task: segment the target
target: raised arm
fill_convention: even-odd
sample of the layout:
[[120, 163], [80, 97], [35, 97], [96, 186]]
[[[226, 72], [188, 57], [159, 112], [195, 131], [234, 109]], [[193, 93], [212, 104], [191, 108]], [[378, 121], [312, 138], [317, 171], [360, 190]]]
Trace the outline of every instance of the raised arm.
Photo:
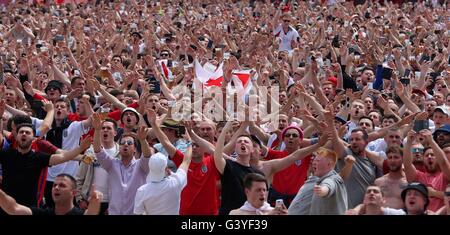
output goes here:
[[112, 95], [103, 88], [97, 80], [93, 79], [89, 79], [88, 82], [89, 80], [88, 84], [93, 86], [95, 89], [96, 90], [100, 92], [104, 98], [110, 102], [121, 110], [125, 109], [127, 106], [124, 104], [114, 96]]
[[161, 129], [157, 123], [156, 118], [156, 114], [154, 110], [150, 109], [151, 110], [147, 110], [147, 116], [153, 130], [153, 132], [164, 148], [168, 153], [170, 157], [174, 156], [177, 150], [175, 147]]
[[84, 214], [85, 215], [98, 215], [100, 212], [101, 202], [103, 198], [103, 194], [99, 191], [95, 190], [95, 186], [93, 185], [92, 185], [90, 190], [91, 194], [88, 207]]
[[442, 172], [447, 180], [448, 182], [450, 179], [450, 164], [444, 152], [434, 140], [432, 134], [430, 130], [425, 129], [420, 132], [420, 133], [425, 139], [428, 143], [431, 148], [432, 148], [434, 156], [436, 157], [436, 160]]
[[280, 171], [286, 168], [292, 164], [297, 160], [301, 160], [308, 156], [318, 149], [326, 143], [328, 138], [325, 136], [321, 138], [317, 144], [304, 148], [299, 149], [294, 152], [286, 157], [281, 159], [270, 160], [270, 166], [272, 173], [275, 173]]
[[403, 156], [403, 162], [406, 178], [408, 182], [413, 182], [417, 181], [417, 173], [416, 169], [413, 164], [412, 160], [411, 147], [413, 142], [415, 138], [416, 133], [414, 131], [410, 131], [407, 135], [407, 140], [404, 149], [407, 151], [404, 151]]
[[94, 128], [93, 147], [93, 149], [95, 153], [99, 153], [100, 152], [102, 148], [101, 141], [101, 119], [100, 114], [96, 113], [94, 113], [92, 117], [92, 128]]
[[232, 121], [228, 121], [220, 134], [218, 140], [216, 144], [216, 149], [214, 153], [214, 162], [216, 167], [220, 174], [223, 174], [226, 163], [225, 159], [223, 157], [224, 144], [225, 140], [225, 136], [227, 131], [231, 130], [232, 126]]
[[345, 162], [344, 166], [339, 173], [339, 175], [344, 179], [342, 180], [346, 181], [350, 175], [353, 168], [353, 165], [356, 160], [352, 155], [347, 155], [344, 160]]
[[149, 158], [152, 154], [151, 148], [150, 147], [146, 139], [147, 135], [148, 135], [149, 129], [144, 126], [140, 126], [137, 132], [137, 138], [140, 142], [143, 156], [146, 158]]
[[42, 102], [44, 105], [43, 109], [47, 112], [45, 117], [42, 123], [39, 128], [39, 129], [41, 136], [45, 136], [47, 132], [51, 129], [54, 118], [54, 107], [52, 101], [42, 100]]
[[78, 147], [74, 149], [69, 151], [65, 151], [62, 153], [56, 153], [52, 155], [51, 154], [49, 165], [52, 166], [66, 162], [72, 160], [85, 150], [91, 145], [92, 139], [90, 137], [83, 140], [82, 141]]
[[191, 138], [192, 138], [193, 142], [194, 142], [206, 152], [209, 154], [214, 154], [215, 148], [215, 146], [211, 143], [197, 135], [192, 129], [192, 124], [189, 122], [185, 122], [185, 126], [188, 133]]
[[245, 133], [247, 128], [251, 124], [248, 122], [243, 122], [239, 128], [232, 136], [228, 143], [224, 148], [224, 153], [227, 155], [231, 155], [234, 149], [236, 141], [239, 136], [240, 135]]
[[346, 156], [346, 151], [347, 147], [344, 145], [343, 141], [339, 136], [338, 132], [335, 127], [333, 114], [330, 110], [331, 107], [327, 107], [326, 111], [324, 113], [325, 121], [327, 124], [330, 132], [334, 150], [335, 150], [338, 155], [339, 158], [344, 158], [342, 157]]
[[32, 213], [31, 209], [25, 206], [18, 204], [15, 199], [8, 195], [2, 190], [0, 188], [0, 206], [7, 214], [14, 215], [32, 215]]
[[183, 160], [179, 167], [179, 169], [183, 169], [186, 172], [188, 172], [188, 169], [192, 159], [192, 145], [188, 146], [186, 153], [184, 155]]

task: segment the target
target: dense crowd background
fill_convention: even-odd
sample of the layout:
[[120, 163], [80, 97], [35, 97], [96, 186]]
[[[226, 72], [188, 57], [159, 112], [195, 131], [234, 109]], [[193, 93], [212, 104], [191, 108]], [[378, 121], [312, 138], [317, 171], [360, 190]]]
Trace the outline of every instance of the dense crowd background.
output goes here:
[[282, 215], [291, 214], [450, 214], [450, 12], [446, 1], [268, 1], [147, 1], [141, 0], [99, 1], [0, 1], [0, 93], [1, 135], [0, 214], [111, 214], [251, 215], [260, 214]]

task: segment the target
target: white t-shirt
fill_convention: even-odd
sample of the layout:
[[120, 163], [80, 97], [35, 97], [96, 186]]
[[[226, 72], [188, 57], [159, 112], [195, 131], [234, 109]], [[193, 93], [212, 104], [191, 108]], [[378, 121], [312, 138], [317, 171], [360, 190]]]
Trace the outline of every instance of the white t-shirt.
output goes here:
[[[96, 161], [92, 164], [94, 164], [94, 172], [93, 181], [92, 181], [95, 186], [96, 190], [100, 191], [103, 195], [102, 203], [103, 202], [109, 202], [109, 192], [108, 179], [108, 175], [107, 171], [103, 169], [98, 161]], [[110, 157], [111, 156], [116, 157], [119, 152], [119, 147], [116, 143], [113, 148], [104, 149]], [[85, 155], [90, 155], [95, 157], [95, 154], [92, 147], [89, 148], [89, 149], [85, 151]]]
[[405, 211], [401, 209], [384, 208], [382, 208], [384, 215], [406, 215]]
[[148, 182], [137, 190], [136, 196], [135, 198], [134, 213], [140, 215], [179, 215], [181, 196], [181, 192], [187, 183], [187, 173], [182, 169], [178, 169], [177, 171], [159, 182]]
[[369, 142], [365, 149], [367, 150], [378, 153], [380, 156], [386, 159], [387, 158], [386, 153], [387, 148], [387, 144], [383, 137], [378, 139], [370, 142]]
[[291, 43], [293, 41], [297, 41], [297, 40], [299, 37], [299, 33], [293, 27], [289, 26], [289, 30], [285, 33], [281, 24], [273, 31], [273, 35], [274, 35], [278, 38], [280, 38], [279, 51], [289, 51], [293, 50]]
[[[81, 121], [73, 121], [69, 126], [69, 127], [63, 130], [62, 146], [62, 150], [70, 151], [78, 147], [80, 142], [81, 135], [87, 134], [90, 128], [85, 129]], [[67, 161], [69, 162], [62, 163], [48, 168], [48, 172], [47, 181], [54, 181], [57, 175], [64, 173], [75, 176], [78, 168], [79, 162], [77, 161]]]

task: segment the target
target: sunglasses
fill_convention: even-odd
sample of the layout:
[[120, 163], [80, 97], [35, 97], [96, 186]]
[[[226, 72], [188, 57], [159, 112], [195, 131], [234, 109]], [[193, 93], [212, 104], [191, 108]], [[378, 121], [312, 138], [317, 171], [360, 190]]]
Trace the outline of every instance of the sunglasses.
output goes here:
[[446, 192], [444, 192], [445, 197], [446, 196], [450, 196], [450, 191]]
[[290, 23], [290, 20], [282, 20], [286, 23]]
[[287, 133], [289, 134], [286, 134], [283, 136], [288, 138], [292, 136], [293, 138], [297, 138], [300, 136], [298, 134], [290, 133], [292, 134]]
[[164, 54], [161, 54], [161, 56], [168, 56], [170, 55], [166, 53], [162, 53]]
[[125, 145], [125, 144], [129, 146], [133, 145], [135, 143], [133, 141], [129, 140], [128, 141], [124, 141], [120, 142], [120, 145]]
[[411, 151], [413, 153], [423, 153], [424, 152], [424, 148], [412, 148]]

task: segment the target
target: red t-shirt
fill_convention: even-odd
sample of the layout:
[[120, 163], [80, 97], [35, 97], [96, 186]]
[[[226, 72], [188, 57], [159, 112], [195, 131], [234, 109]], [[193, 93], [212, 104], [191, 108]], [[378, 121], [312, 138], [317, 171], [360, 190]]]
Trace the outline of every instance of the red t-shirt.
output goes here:
[[[213, 155], [205, 154], [201, 163], [197, 163], [191, 162], [187, 175], [187, 184], [181, 194], [181, 200], [180, 215], [217, 215], [219, 206], [219, 192], [217, 186], [217, 182], [220, 178], [219, 173], [215, 166]], [[184, 157], [183, 153], [177, 150], [172, 159], [178, 168], [181, 163]]]
[[[417, 180], [421, 183], [422, 183], [428, 187], [431, 187], [438, 191], [445, 191], [446, 188], [449, 182], [446, 178], [444, 174], [441, 172], [439, 172], [435, 174], [431, 174], [427, 172], [423, 172], [416, 170], [417, 178]], [[430, 201], [429, 205], [428, 205], [427, 209], [432, 211], [435, 212], [441, 208], [444, 204], [444, 200], [437, 198], [433, 197], [429, 197]]]
[[[298, 160], [285, 169], [273, 175], [272, 187], [279, 193], [287, 195], [296, 195], [301, 187], [304, 183], [307, 177], [307, 173], [311, 162], [311, 154], [302, 160]], [[268, 154], [265, 160], [280, 159], [288, 156], [290, 154], [286, 151], [276, 151], [269, 148]]]

